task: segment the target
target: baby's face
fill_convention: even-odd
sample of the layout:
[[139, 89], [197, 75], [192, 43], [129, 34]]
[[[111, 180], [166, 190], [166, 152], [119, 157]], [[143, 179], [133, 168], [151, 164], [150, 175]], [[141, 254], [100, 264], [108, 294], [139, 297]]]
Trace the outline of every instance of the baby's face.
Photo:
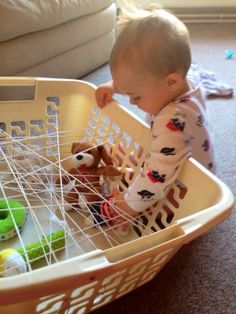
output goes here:
[[142, 110], [150, 114], [158, 114], [161, 109], [171, 100], [170, 93], [168, 85], [165, 80], [156, 79], [151, 74], [142, 75], [131, 70], [125, 67], [120, 67], [112, 72], [113, 82], [115, 87], [120, 93], [128, 95], [130, 98], [130, 103], [136, 106]]

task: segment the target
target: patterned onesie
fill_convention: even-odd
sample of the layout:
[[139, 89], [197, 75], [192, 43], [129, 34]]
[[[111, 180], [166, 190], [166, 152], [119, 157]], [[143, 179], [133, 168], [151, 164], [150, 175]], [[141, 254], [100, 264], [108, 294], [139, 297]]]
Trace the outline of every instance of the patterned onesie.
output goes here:
[[201, 93], [200, 86], [182, 95], [176, 100], [170, 103], [161, 110], [157, 116], [149, 116], [152, 135], [152, 143], [150, 151], [147, 155], [144, 165], [140, 172], [123, 197], [131, 209], [139, 212], [144, 210], [152, 205], [164, 197], [169, 187], [175, 180], [179, 173], [181, 167], [188, 157], [192, 156], [212, 172], [214, 172], [215, 167], [214, 150], [212, 142], [212, 138], [206, 110], [205, 102]]

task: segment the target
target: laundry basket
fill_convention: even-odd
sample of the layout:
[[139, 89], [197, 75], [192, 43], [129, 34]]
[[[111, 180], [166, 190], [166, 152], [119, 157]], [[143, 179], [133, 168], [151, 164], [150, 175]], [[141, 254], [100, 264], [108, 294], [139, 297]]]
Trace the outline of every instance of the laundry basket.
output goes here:
[[[8, 240], [0, 242], [0, 249], [24, 247], [33, 240], [38, 241], [37, 235], [54, 231], [51, 227], [60, 224], [60, 228], [65, 228], [68, 238], [62, 251], [56, 259], [47, 258], [47, 262], [38, 262], [25, 273], [0, 278], [0, 313], [37, 313], [52, 314], [65, 313], [69, 314], [90, 312], [126, 294], [151, 280], [183, 245], [204, 233], [230, 215], [233, 204], [233, 196], [227, 186], [191, 157], [185, 164], [174, 184], [170, 189], [166, 198], [138, 217], [134, 222], [130, 234], [121, 238], [113, 234], [111, 230], [93, 227], [92, 231], [87, 232], [80, 212], [72, 211], [68, 213], [63, 209], [63, 203], [56, 203], [56, 210], [49, 191], [45, 197], [33, 198], [40, 204], [37, 208], [32, 201], [35, 191], [27, 195], [20, 179], [13, 175], [14, 187], [10, 189], [5, 183], [1, 183], [1, 197], [10, 198], [14, 193], [27, 209], [28, 217], [21, 232], [17, 229], [17, 235]], [[12, 156], [20, 150], [29, 150], [38, 156], [57, 165], [61, 160], [65, 161], [62, 168], [66, 169], [71, 166], [67, 163], [71, 145], [78, 140], [88, 139], [95, 144], [104, 143], [110, 150], [115, 162], [120, 164], [124, 172], [128, 166], [134, 169], [134, 176], [130, 177], [129, 172], [125, 174], [126, 186], [123, 179], [119, 183], [123, 190], [132, 181], [141, 166], [150, 143], [150, 131], [147, 125], [141, 120], [115, 102], [102, 110], [97, 109], [94, 94], [95, 86], [82, 81], [57, 79], [31, 78], [10, 78], [2, 77], [0, 81], [0, 87], [34, 88], [34, 96], [32, 100], [1, 101], [0, 129], [1, 167], [2, 174], [7, 169], [12, 169]], [[69, 218], [69, 229], [64, 227]], [[61, 213], [57, 223], [57, 212]], [[58, 175], [62, 171], [57, 169]]]

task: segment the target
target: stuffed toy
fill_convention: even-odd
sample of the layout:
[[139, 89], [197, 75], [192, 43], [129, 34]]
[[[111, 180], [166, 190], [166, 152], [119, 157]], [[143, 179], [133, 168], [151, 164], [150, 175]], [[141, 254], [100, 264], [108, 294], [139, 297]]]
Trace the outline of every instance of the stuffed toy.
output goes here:
[[[67, 174], [57, 179], [56, 183], [64, 185], [71, 183], [69, 182], [75, 181], [74, 185], [64, 198], [69, 203], [74, 205], [78, 204], [79, 197], [84, 199], [87, 204], [94, 203], [101, 199], [101, 197], [104, 193], [104, 187], [101, 179], [107, 177], [116, 177], [121, 175], [121, 171], [117, 167], [113, 166], [113, 162], [111, 157], [107, 151], [104, 145], [95, 145], [91, 143], [87, 142], [78, 142], [73, 144], [71, 148], [72, 158], [73, 167], [67, 172]], [[104, 165], [101, 164], [103, 161]]]
[[[98, 226], [106, 225], [112, 227], [112, 229], [117, 235], [126, 236], [129, 232], [129, 224], [123, 222], [119, 224], [120, 218], [120, 214], [116, 209], [114, 195], [110, 192], [114, 188], [118, 188], [115, 178], [119, 177], [122, 181], [122, 173], [119, 168], [114, 166], [112, 158], [103, 145], [95, 145], [88, 142], [78, 142], [73, 144], [71, 149], [73, 166], [67, 173], [67, 174], [57, 179], [57, 184], [67, 185], [73, 181], [75, 182], [72, 188], [65, 197], [65, 200], [69, 203], [74, 206], [78, 205], [82, 209], [88, 209], [88, 216], [84, 222], [88, 225]], [[105, 189], [105, 183], [108, 183], [109, 187]], [[101, 165], [102, 161], [105, 165]]]

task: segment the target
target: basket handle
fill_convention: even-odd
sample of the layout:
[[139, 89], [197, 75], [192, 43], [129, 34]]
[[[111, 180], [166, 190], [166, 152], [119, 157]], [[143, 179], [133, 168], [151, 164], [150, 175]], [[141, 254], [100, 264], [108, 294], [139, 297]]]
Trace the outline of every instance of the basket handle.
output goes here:
[[183, 245], [185, 234], [181, 227], [178, 224], [170, 226], [170, 227], [148, 235], [142, 237], [137, 241], [131, 241], [123, 244], [119, 246], [119, 249], [116, 247], [109, 249], [105, 251], [105, 255], [109, 263], [116, 264], [120, 262], [126, 262], [133, 259], [140, 259], [140, 257], [144, 260], [145, 255], [149, 256], [151, 251], [155, 252], [155, 254], [175, 247], [180, 247]]
[[0, 76], [0, 86], [35, 86], [35, 78], [31, 77], [14, 77]]
[[[203, 234], [213, 227], [225, 220], [231, 213], [233, 208], [234, 202], [234, 197], [230, 189], [221, 181], [221, 195], [220, 199], [218, 203], [208, 208], [184, 218], [179, 219], [176, 223], [178, 223], [186, 235], [185, 238], [184, 244], [186, 244]], [[219, 179], [216, 180], [219, 181]]]
[[0, 77], [0, 102], [11, 101], [33, 100], [36, 98], [36, 79], [32, 77]]

